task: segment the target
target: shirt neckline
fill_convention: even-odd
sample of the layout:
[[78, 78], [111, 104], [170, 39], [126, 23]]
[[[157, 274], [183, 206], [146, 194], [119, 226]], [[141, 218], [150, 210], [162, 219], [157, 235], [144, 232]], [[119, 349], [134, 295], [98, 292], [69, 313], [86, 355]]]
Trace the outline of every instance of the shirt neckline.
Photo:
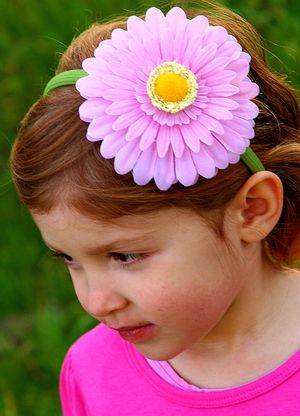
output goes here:
[[280, 385], [295, 374], [300, 368], [300, 349], [283, 363], [265, 375], [255, 380], [245, 384], [223, 390], [201, 391], [186, 391], [170, 384], [159, 376], [149, 365], [145, 357], [137, 351], [133, 345], [123, 340], [122, 340], [129, 359], [139, 373], [157, 392], [165, 398], [173, 402], [190, 407], [207, 408], [214, 408], [223, 407], [243, 402], [264, 394]]

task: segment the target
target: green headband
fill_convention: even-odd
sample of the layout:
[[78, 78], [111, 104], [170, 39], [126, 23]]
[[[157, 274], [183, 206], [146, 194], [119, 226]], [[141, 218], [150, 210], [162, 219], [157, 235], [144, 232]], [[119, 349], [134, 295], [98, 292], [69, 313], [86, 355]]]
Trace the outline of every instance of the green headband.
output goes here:
[[[71, 70], [62, 72], [54, 76], [47, 84], [44, 90], [43, 95], [44, 96], [48, 95], [50, 91], [60, 87], [71, 85], [75, 85], [79, 79], [88, 75], [86, 71], [80, 69]], [[247, 166], [252, 173], [255, 173], [261, 171], [266, 171], [264, 166], [254, 151], [249, 147], [248, 147], [245, 152], [241, 155], [241, 159], [246, 166]]]

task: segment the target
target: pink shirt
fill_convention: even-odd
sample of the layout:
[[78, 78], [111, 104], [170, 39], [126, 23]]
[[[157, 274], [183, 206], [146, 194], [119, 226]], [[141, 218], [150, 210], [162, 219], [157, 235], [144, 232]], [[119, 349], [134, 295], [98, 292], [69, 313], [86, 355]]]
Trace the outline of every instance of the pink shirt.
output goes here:
[[151, 416], [155, 415], [164, 416], [253, 416], [293, 416], [300, 415], [300, 351], [295, 354], [283, 364], [268, 374], [254, 381], [238, 387], [221, 390], [213, 390], [187, 391], [170, 384], [154, 371], [144, 357], [129, 343], [120, 338], [118, 333], [100, 324], [80, 338], [70, 349], [62, 366], [60, 389], [63, 411], [64, 416]]
[[146, 358], [146, 360], [152, 369], [163, 379], [170, 384], [179, 388], [186, 391], [223, 391], [228, 388], [220, 389], [203, 389], [189, 383], [179, 376], [172, 367], [167, 361], [154, 361]]

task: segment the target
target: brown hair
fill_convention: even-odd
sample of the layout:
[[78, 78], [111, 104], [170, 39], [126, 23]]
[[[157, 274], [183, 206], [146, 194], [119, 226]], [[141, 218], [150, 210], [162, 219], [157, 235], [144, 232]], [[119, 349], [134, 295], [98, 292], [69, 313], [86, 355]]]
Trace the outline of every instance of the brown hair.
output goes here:
[[[168, 207], [180, 207], [189, 208], [201, 213], [214, 210], [221, 212], [251, 174], [242, 161], [221, 171], [213, 179], [207, 180], [200, 177], [196, 185], [187, 188], [177, 183], [169, 190], [165, 192], [159, 191], [152, 182], [145, 186], [138, 186], [134, 184], [131, 174], [121, 176], [114, 172], [113, 161], [104, 159], [99, 152], [99, 143], [91, 143], [85, 139], [87, 124], [78, 118], [78, 107], [84, 101], [73, 86], [59, 88], [37, 101], [30, 110], [24, 119], [11, 155], [11, 168], [14, 181], [22, 202], [33, 212], [47, 213], [57, 204], [64, 203], [69, 205], [92, 218], [110, 220], [126, 214], [145, 213]], [[265, 240], [266, 253], [277, 265], [287, 262], [300, 229], [299, 209], [300, 205], [300, 155], [299, 108], [292, 88], [266, 66], [264, 52], [259, 36], [250, 24], [234, 13], [220, 6], [214, 6], [207, 10], [208, 2], [202, 1], [205, 8], [204, 14], [208, 17], [212, 25], [221, 25], [238, 40], [244, 50], [252, 56], [250, 78], [260, 85], [260, 95], [255, 101], [260, 109], [255, 128], [256, 135], [250, 144], [267, 169], [277, 174], [283, 182], [284, 190], [284, 205], [281, 217], [277, 225]], [[117, 27], [126, 28], [125, 19], [105, 24], [96, 23], [74, 40], [62, 57], [56, 72], [80, 68], [83, 60], [93, 54], [100, 41], [109, 38], [112, 30]], [[201, 11], [197, 9], [186, 10], [188, 18], [193, 17]]]

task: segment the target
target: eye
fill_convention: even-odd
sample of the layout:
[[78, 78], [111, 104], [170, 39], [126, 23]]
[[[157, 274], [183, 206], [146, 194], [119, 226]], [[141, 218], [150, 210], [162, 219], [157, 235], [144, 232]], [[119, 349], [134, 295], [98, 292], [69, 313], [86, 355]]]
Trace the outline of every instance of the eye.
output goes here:
[[123, 266], [128, 265], [134, 264], [142, 260], [145, 256], [145, 255], [138, 254], [132, 253], [120, 253], [112, 252], [114, 253], [110, 253], [111, 258], [117, 262], [122, 264]]
[[63, 259], [66, 264], [68, 265], [72, 265], [76, 264], [76, 260], [70, 256], [64, 253], [57, 252], [53, 251], [51, 251], [52, 256]]

